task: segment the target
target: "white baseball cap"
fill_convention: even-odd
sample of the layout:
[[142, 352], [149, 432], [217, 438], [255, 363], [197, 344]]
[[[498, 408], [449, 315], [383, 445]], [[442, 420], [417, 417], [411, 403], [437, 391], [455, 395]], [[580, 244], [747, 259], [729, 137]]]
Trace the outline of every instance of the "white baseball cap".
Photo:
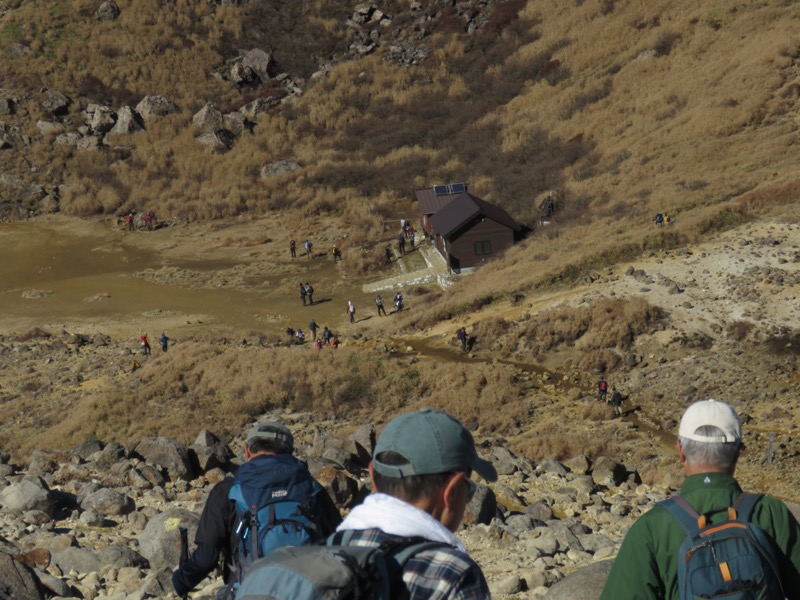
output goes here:
[[[734, 409], [726, 403], [717, 401], [713, 399], [695, 402], [684, 413], [679, 426], [679, 437], [699, 442], [712, 443], [736, 443], [741, 441], [742, 435], [741, 422]], [[724, 435], [712, 436], [696, 433], [698, 429], [704, 426], [713, 426], [722, 431]]]

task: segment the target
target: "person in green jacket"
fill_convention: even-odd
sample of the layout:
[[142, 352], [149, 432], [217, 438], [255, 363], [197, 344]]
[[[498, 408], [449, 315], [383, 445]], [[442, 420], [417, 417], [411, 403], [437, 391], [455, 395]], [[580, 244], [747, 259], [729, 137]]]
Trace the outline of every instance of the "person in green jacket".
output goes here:
[[[686, 476], [680, 495], [701, 515], [722, 510], [710, 519], [714, 523], [727, 518], [726, 510], [743, 491], [733, 476], [737, 461], [743, 448], [741, 422], [733, 408], [722, 402], [706, 400], [692, 404], [684, 413], [679, 428], [677, 448]], [[604, 587], [600, 600], [679, 600], [678, 571], [679, 549], [687, 535], [679, 524], [663, 507], [658, 505], [637, 520], [626, 535]], [[763, 529], [775, 542], [783, 590], [793, 599], [800, 590], [800, 525], [786, 506], [780, 500], [764, 495], [756, 505], [750, 521]]]

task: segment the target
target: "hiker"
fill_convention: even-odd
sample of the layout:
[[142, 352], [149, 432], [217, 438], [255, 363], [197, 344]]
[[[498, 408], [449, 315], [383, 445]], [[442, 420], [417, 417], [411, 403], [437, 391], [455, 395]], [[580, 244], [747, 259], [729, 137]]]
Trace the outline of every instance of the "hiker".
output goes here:
[[128, 231], [134, 231], [134, 212], [132, 211], [127, 215], [126, 220], [128, 227]]
[[308, 295], [309, 305], [313, 305], [313, 297], [314, 289], [311, 285], [310, 283], [306, 282], [305, 285], [305, 289], [307, 297]]
[[400, 234], [398, 237], [398, 253], [401, 255], [405, 254], [405, 242], [406, 240], [404, 235]]
[[[277, 514], [290, 508], [297, 514], [297, 502], [307, 507], [304, 513], [316, 528], [316, 535], [310, 540], [302, 540], [306, 532], [294, 527], [275, 532], [277, 536], [266, 534], [267, 540], [287, 534], [291, 545], [302, 545], [330, 535], [341, 521], [338, 510], [325, 490], [310, 474], [305, 462], [293, 457], [294, 441], [291, 432], [281, 423], [263, 422], [254, 426], [248, 433], [244, 449], [247, 462], [241, 466], [235, 478], [227, 477], [211, 490], [199, 521], [195, 540], [196, 548], [189, 558], [172, 576], [172, 583], [179, 596], [186, 594], [206, 577], [218, 564], [221, 552], [223, 559], [223, 577], [226, 584], [232, 584], [238, 577], [237, 571], [245, 559], [253, 557], [244, 555], [238, 537], [234, 533], [241, 523], [234, 500], [241, 497], [260, 508], [267, 505], [263, 498], [281, 498], [286, 501], [272, 504]], [[259, 523], [269, 523], [268, 515], [264, 519], [259, 513]], [[258, 532], [249, 532], [250, 536], [257, 534], [260, 540], [263, 529]]]
[[337, 349], [340, 344], [340, 341], [336, 335], [333, 335], [331, 339], [330, 344], [333, 349]]
[[355, 323], [355, 314], [356, 310], [354, 305], [351, 300], [348, 300], [346, 309], [346, 313], [350, 316], [349, 317], [351, 323]]
[[396, 312], [402, 310], [404, 306], [403, 301], [403, 297], [402, 293], [398, 291], [395, 295], [393, 301], [396, 308]]
[[299, 285], [299, 293], [304, 307], [305, 305], [306, 307], [306, 301], [307, 291], [305, 285], [301, 282]]
[[319, 350], [320, 350], [323, 348], [323, 344], [321, 339], [316, 339], [314, 343], [314, 347]]
[[317, 338], [316, 334], [318, 326], [315, 320], [312, 318], [308, 325], [308, 328], [311, 333], [311, 338]]
[[326, 345], [330, 344], [331, 336], [332, 338], [332, 333], [326, 325], [323, 329], [322, 336], [323, 340]]
[[295, 336], [299, 344], [304, 344], [305, 340], [305, 336], [304, 332], [300, 329], [299, 328], [296, 332]]
[[286, 332], [290, 339], [294, 339], [295, 334], [295, 330], [291, 327], [287, 327]]
[[292, 258], [296, 258], [296, 241], [292, 238], [289, 243], [290, 255]]
[[145, 224], [148, 231], [153, 231], [153, 214], [150, 210], [145, 213]]
[[163, 352], [167, 352], [169, 339], [163, 331], [162, 334], [160, 338], [159, 339], [161, 345], [162, 351]]
[[332, 256], [334, 264], [336, 264], [341, 258], [341, 252], [336, 245], [334, 245], [331, 251]]
[[468, 337], [465, 329], [466, 328], [462, 327], [457, 330], [456, 335], [457, 339], [460, 341], [461, 345], [462, 352], [466, 352], [467, 350]]
[[369, 471], [374, 492], [352, 510], [326, 543], [373, 547], [410, 538], [419, 538], [442, 543], [414, 554], [403, 566], [402, 581], [393, 582], [392, 588], [403, 587], [401, 597], [411, 600], [432, 600], [448, 598], [477, 599], [491, 598], [483, 573], [454, 534], [462, 521], [466, 507], [477, 489], [471, 478], [473, 471], [489, 482], [497, 481], [497, 472], [491, 463], [478, 457], [472, 436], [456, 419], [440, 411], [424, 409], [397, 417], [386, 426], [378, 439]]
[[306, 255], [308, 259], [312, 258], [312, 244], [307, 238], [304, 243], [304, 247], [306, 251]]
[[615, 415], [622, 417], [623, 413], [621, 407], [622, 401], [622, 397], [619, 391], [614, 387], [612, 389], [611, 403], [613, 406]]
[[142, 351], [143, 356], [151, 356], [151, 349], [148, 338], [146, 332], [139, 337], [140, 344]]
[[387, 265], [391, 263], [392, 259], [392, 254], [391, 250], [388, 246], [385, 248], [384, 255], [384, 261]]
[[602, 379], [597, 383], [598, 395], [600, 401], [607, 401], [607, 387], [608, 385], [606, 379]]
[[382, 316], [380, 315], [383, 314], [383, 316], [387, 316], [381, 295], [378, 295], [375, 300], [375, 303], [377, 308], [378, 316]]
[[[780, 500], [764, 495], [744, 494], [733, 475], [737, 461], [743, 449], [741, 422], [731, 406], [713, 399], [693, 403], [685, 412], [680, 422], [676, 446], [686, 477], [680, 495], [659, 503], [635, 522], [625, 537], [602, 592], [601, 600], [616, 600], [624, 598], [658, 599], [699, 598], [722, 598], [722, 589], [714, 589], [713, 580], [728, 591], [739, 590], [738, 594], [724, 594], [725, 598], [794, 598], [800, 588], [800, 526], [790, 511]], [[738, 547], [751, 546], [752, 557], [748, 558], [717, 543], [713, 544], [710, 530], [705, 542], [692, 551], [684, 545], [689, 525], [696, 531], [700, 520], [715, 525], [716, 536], [734, 536], [738, 538]], [[781, 591], [774, 583], [771, 594], [753, 593], [744, 580], [748, 565], [763, 570], [763, 575], [753, 577], [766, 583], [780, 578]], [[733, 519], [736, 514], [745, 519], [768, 536], [767, 546], [753, 542], [753, 536], [743, 527], [716, 527], [727, 518]], [[711, 567], [706, 567], [701, 576], [682, 581], [679, 591], [679, 578], [695, 566], [694, 559], [711, 559], [710, 553], [715, 556]], [[762, 564], [754, 565], [752, 558], [762, 553], [774, 555], [778, 573]]]
[[672, 220], [671, 215], [670, 217], [669, 213], [664, 213], [664, 222], [666, 226], [669, 226], [671, 224]]
[[654, 222], [657, 227], [661, 227], [663, 225], [664, 221], [664, 217], [662, 213], [657, 213], [654, 218]]
[[135, 372], [135, 371], [141, 367], [141, 363], [134, 359], [132, 359], [131, 364], [131, 373]]

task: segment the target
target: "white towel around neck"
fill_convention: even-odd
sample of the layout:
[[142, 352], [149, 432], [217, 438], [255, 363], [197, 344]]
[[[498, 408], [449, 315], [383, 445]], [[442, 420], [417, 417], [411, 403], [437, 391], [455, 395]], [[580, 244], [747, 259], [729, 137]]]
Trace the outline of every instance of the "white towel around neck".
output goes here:
[[428, 540], [443, 542], [453, 546], [465, 554], [469, 554], [466, 549], [456, 536], [437, 520], [427, 513], [403, 501], [388, 495], [380, 493], [374, 493], [367, 497], [363, 503], [355, 507], [339, 526], [336, 531], [341, 531], [350, 529], [360, 530], [377, 528], [390, 535], [409, 537], [419, 536]]

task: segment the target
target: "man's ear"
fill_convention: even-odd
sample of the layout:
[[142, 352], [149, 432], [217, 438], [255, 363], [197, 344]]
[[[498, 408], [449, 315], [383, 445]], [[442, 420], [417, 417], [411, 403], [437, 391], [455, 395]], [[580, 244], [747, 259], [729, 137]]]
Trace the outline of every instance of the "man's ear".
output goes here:
[[459, 472], [449, 478], [440, 490], [441, 498], [444, 506], [448, 508], [454, 503], [459, 486], [462, 480], [465, 476], [465, 473]]
[[246, 460], [250, 460], [251, 459], [253, 455], [248, 444], [245, 441], [244, 447]]
[[368, 466], [368, 470], [370, 478], [370, 481], [374, 492], [378, 492], [379, 491], [376, 484], [375, 479], [375, 473], [374, 466], [372, 461], [371, 460]]

